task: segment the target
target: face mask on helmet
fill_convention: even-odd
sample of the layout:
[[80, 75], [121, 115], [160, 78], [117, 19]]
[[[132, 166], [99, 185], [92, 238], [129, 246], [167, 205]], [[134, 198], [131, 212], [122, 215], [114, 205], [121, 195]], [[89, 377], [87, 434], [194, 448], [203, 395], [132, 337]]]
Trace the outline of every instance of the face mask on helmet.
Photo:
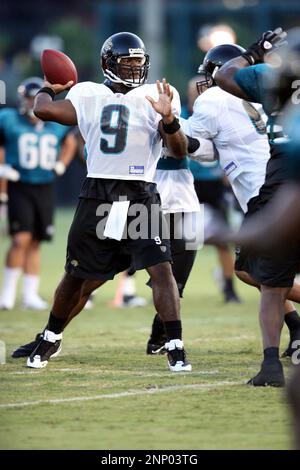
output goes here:
[[199, 78], [199, 79], [196, 83], [197, 90], [199, 95], [200, 95], [214, 84], [213, 78], [212, 77], [210, 73], [203, 69], [203, 65], [201, 64], [198, 70]]
[[215, 46], [208, 51], [204, 58], [203, 63], [199, 66], [198, 72], [201, 76], [200, 80], [197, 83], [197, 89], [199, 94], [203, 93], [206, 89], [216, 85], [214, 80], [214, 76], [219, 69], [228, 61], [241, 55], [246, 50], [241, 47], [237, 45], [229, 44], [225, 44], [223, 45]]
[[145, 48], [143, 43], [139, 37], [131, 33], [119, 33], [110, 37], [103, 45], [101, 53], [103, 74], [111, 81], [115, 83], [121, 83], [132, 88], [140, 86], [146, 82], [150, 65], [149, 56], [145, 51]]
[[18, 94], [19, 106], [20, 113], [26, 115], [30, 117], [34, 117], [33, 108], [34, 102], [34, 98], [37, 93], [39, 89], [43, 87], [43, 80], [37, 77], [37, 78], [33, 77], [25, 80], [20, 84], [17, 90]]

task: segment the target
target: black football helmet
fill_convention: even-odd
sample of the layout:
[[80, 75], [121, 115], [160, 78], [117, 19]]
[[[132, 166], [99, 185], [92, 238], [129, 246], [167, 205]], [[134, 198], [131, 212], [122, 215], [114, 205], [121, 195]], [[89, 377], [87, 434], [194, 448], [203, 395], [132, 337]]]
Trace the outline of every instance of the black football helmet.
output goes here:
[[[101, 63], [104, 76], [114, 83], [121, 83], [129, 87], [138, 87], [146, 82], [150, 65], [149, 55], [146, 52], [145, 46], [142, 40], [137, 35], [127, 32], [120, 32], [109, 37], [104, 43], [101, 50]], [[121, 58], [141, 58], [141, 65], [137, 66], [126, 65], [121, 63]]]
[[43, 80], [38, 77], [30, 77], [22, 81], [17, 90], [19, 103], [19, 107], [21, 114], [27, 114], [34, 117], [32, 109], [33, 105], [32, 100], [28, 100], [34, 97], [37, 93], [43, 86]]
[[201, 76], [201, 79], [196, 83], [198, 92], [200, 94], [206, 89], [216, 84], [213, 79], [214, 75], [220, 67], [230, 60], [239, 56], [246, 50], [238, 45], [228, 44], [224, 44], [213, 47], [209, 50], [205, 56], [202, 64], [198, 67], [198, 72]]

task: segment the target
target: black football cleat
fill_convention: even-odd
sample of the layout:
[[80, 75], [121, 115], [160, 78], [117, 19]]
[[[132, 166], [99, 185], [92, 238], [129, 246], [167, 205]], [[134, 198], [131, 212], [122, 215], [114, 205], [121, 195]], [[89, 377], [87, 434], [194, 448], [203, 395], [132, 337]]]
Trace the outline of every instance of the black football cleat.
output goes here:
[[58, 356], [61, 350], [62, 333], [56, 334], [53, 332], [46, 329], [36, 348], [27, 359], [27, 367], [38, 369], [46, 367], [47, 364], [50, 359]]
[[178, 339], [169, 341], [166, 345], [165, 343], [165, 347], [167, 351], [168, 359], [168, 364], [170, 371], [175, 372], [191, 372], [192, 368], [191, 364], [188, 362], [182, 341]]
[[147, 344], [146, 350], [146, 354], [151, 355], [157, 355], [166, 353], [165, 344], [167, 342], [167, 338], [164, 326], [164, 324], [157, 313], [153, 320], [151, 334]]
[[232, 289], [232, 291], [228, 290], [230, 291], [224, 291], [224, 302], [227, 303], [242, 303], [241, 299], [239, 297]]
[[158, 340], [154, 343], [150, 342], [152, 341], [151, 338], [148, 341], [146, 350], [146, 354], [149, 355], [162, 355], [167, 353], [167, 351], [165, 347], [166, 339], [167, 338], [163, 338], [160, 340]]
[[260, 372], [254, 377], [247, 382], [248, 385], [257, 386], [261, 386], [284, 387], [285, 383], [283, 368], [280, 360], [269, 363], [263, 363]]
[[35, 349], [39, 343], [39, 342], [43, 337], [43, 333], [39, 333], [38, 335], [37, 333], [35, 340], [31, 342], [21, 346], [14, 351], [11, 355], [12, 358], [21, 358], [30, 356], [31, 354]]

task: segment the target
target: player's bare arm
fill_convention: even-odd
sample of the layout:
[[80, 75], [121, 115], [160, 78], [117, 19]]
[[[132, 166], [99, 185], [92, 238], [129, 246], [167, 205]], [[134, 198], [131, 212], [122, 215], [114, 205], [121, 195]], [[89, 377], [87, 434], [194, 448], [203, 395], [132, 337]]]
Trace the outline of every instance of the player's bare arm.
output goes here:
[[59, 153], [57, 161], [54, 168], [57, 175], [60, 176], [64, 174], [67, 168], [75, 156], [77, 148], [77, 141], [75, 136], [73, 132], [69, 132], [65, 138], [62, 144], [61, 149]]
[[[149, 96], [146, 97], [156, 112], [162, 116], [162, 120], [159, 127], [159, 131], [165, 143], [169, 150], [171, 155], [178, 159], [183, 159], [187, 154], [187, 150], [188, 142], [186, 137], [176, 120], [176, 118], [172, 112], [172, 106], [173, 92], [164, 78], [161, 85], [160, 81], [156, 82], [159, 95], [159, 99], [156, 103], [153, 98]], [[178, 128], [175, 132], [169, 133], [168, 127], [174, 123]]]
[[217, 72], [214, 77], [214, 79], [218, 86], [223, 89], [229, 93], [247, 101], [251, 101], [250, 97], [243, 91], [237, 83], [234, 78], [236, 72], [242, 68], [248, 67], [249, 63], [243, 56], [239, 56], [225, 63]]
[[[36, 95], [33, 112], [39, 118], [44, 121], [53, 121], [61, 124], [68, 125], [77, 125], [77, 117], [75, 109], [72, 104], [70, 100], [63, 100], [53, 101], [52, 97], [49, 93], [45, 92], [41, 92]], [[56, 84], [51, 84], [48, 82], [46, 80], [44, 86], [52, 90], [55, 95], [56, 95], [68, 89], [72, 86], [73, 82], [71, 81], [64, 85]]]
[[251, 101], [251, 99], [239, 86], [235, 80], [234, 77], [237, 71], [243, 68], [256, 64], [263, 63], [266, 55], [272, 53], [286, 44], [287, 33], [280, 28], [277, 28], [273, 31], [264, 32], [257, 42], [248, 47], [248, 49], [240, 56], [229, 61], [220, 68], [213, 77], [218, 86], [228, 92], [242, 99], [249, 101]]

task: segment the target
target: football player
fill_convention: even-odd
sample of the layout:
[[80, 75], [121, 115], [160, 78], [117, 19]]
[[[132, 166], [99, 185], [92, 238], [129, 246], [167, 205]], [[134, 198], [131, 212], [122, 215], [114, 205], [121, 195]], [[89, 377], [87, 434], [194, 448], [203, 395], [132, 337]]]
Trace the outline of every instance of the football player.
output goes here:
[[[267, 201], [278, 183], [278, 160], [273, 162], [277, 168], [270, 170], [270, 155], [265, 123], [262, 118], [260, 106], [255, 103], [259, 101], [254, 95], [251, 102], [236, 97], [225, 92], [215, 85], [214, 75], [218, 69], [220, 74], [225, 63], [232, 59], [238, 60], [247, 51], [235, 45], [216, 46], [208, 52], [202, 65], [207, 75], [205, 81], [211, 87], [197, 99], [192, 117], [182, 126], [188, 136], [195, 137], [211, 137], [219, 153], [220, 163], [229, 180], [240, 205], [248, 218]], [[299, 290], [297, 286], [289, 293], [299, 260], [296, 246], [290, 253], [253, 257], [243, 250], [237, 254], [236, 273], [244, 281], [259, 288], [261, 292], [261, 307], [260, 311], [262, 328], [264, 332], [264, 360], [261, 372], [248, 383], [255, 385], [269, 385], [280, 386], [284, 385], [284, 375], [278, 355], [279, 337], [278, 332], [279, 320], [285, 307], [286, 321], [290, 331], [291, 341], [295, 340], [294, 336], [299, 333], [299, 317], [292, 302], [284, 302], [288, 293], [289, 299], [299, 301]], [[286, 354], [290, 354], [289, 347]]]
[[[158, 194], [153, 178], [162, 145], [162, 138], [173, 154], [180, 159], [187, 154], [187, 140], [176, 117], [180, 112], [180, 102], [178, 92], [166, 82], [150, 85], [146, 84], [150, 61], [142, 40], [132, 33], [122, 32], [113, 35], [104, 42], [101, 52], [101, 63], [105, 81], [101, 83], [86, 82], [75, 85], [69, 92], [65, 100], [52, 101], [55, 95], [70, 87], [73, 83], [51, 85], [47, 83], [40, 91], [35, 100], [34, 112], [40, 119], [68, 125], [78, 125], [86, 144], [88, 174], [81, 191], [78, 205], [68, 238], [66, 272], [55, 293], [53, 304], [47, 325], [37, 346], [28, 359], [27, 367], [38, 368], [45, 367], [50, 357], [55, 357], [61, 349], [62, 332], [69, 321], [81, 311], [92, 291], [114, 277], [116, 273], [126, 270], [132, 264], [135, 269], [146, 269], [151, 277], [154, 304], [164, 322], [167, 338], [168, 364], [171, 372], [191, 371], [191, 365], [187, 360], [182, 340], [182, 330], [179, 309], [179, 296], [170, 265], [171, 258], [169, 242], [164, 236], [162, 227], [164, 223]], [[131, 232], [130, 227], [135, 222], [134, 211], [137, 206], [141, 211], [140, 225], [148, 228], [149, 236], [141, 236]], [[157, 216], [151, 218], [151, 211]], [[154, 218], [160, 222], [155, 225]]]
[[15, 304], [17, 284], [19, 277], [23, 272], [23, 307], [31, 309], [41, 310], [47, 308], [47, 304], [38, 294], [40, 266], [40, 242], [51, 240], [53, 233], [54, 183], [56, 175], [62, 175], [75, 154], [76, 142], [69, 127], [52, 122], [44, 122], [36, 117], [33, 112], [34, 97], [43, 84], [42, 78], [31, 77], [22, 82], [18, 88], [19, 109], [7, 108], [0, 111], [0, 177], [8, 180], [6, 193], [5, 184], [2, 179], [1, 200], [7, 199], [8, 205], [9, 231], [12, 241], [6, 257], [6, 265], [4, 271], [2, 292], [0, 296], [0, 309], [12, 309]]
[[[263, 209], [250, 219], [234, 237], [239, 243], [260, 253], [266, 250], [282, 250], [283, 243], [289, 246], [299, 239], [300, 217], [299, 205], [300, 189], [300, 126], [299, 93], [298, 85], [300, 73], [300, 29], [296, 28], [288, 32], [288, 46], [281, 49], [275, 49], [276, 44], [281, 43], [285, 36], [281, 29], [265, 33], [259, 41], [249, 48], [246, 56], [232, 61], [225, 70], [218, 74], [218, 83], [236, 95], [245, 94], [250, 97], [254, 93], [263, 103], [266, 110], [269, 114], [271, 127], [281, 126], [288, 138], [277, 142], [281, 172], [285, 170], [286, 184], [281, 184], [275, 195]], [[288, 395], [292, 410], [295, 432], [295, 447], [300, 451], [300, 376], [299, 353], [299, 338], [294, 344], [292, 362], [296, 366], [291, 380], [288, 385]], [[275, 51], [277, 56], [270, 56], [272, 67], [262, 64], [248, 67], [248, 63], [262, 62], [270, 49]], [[296, 327], [298, 318], [294, 318]]]

